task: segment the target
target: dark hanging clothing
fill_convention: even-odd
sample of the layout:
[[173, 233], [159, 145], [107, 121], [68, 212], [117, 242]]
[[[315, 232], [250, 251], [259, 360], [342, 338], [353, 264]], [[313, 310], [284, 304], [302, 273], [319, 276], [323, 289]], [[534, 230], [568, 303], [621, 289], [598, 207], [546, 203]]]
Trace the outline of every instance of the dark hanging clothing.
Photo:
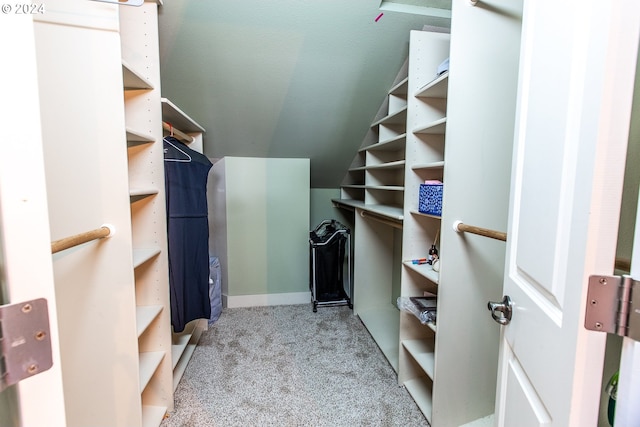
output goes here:
[[208, 174], [212, 164], [207, 157], [191, 149], [173, 137], [164, 137], [165, 182], [167, 209], [168, 247], [171, 318], [174, 332], [182, 332], [187, 323], [193, 320], [202, 318], [209, 319], [211, 311], [209, 295], [208, 213], [206, 191]]

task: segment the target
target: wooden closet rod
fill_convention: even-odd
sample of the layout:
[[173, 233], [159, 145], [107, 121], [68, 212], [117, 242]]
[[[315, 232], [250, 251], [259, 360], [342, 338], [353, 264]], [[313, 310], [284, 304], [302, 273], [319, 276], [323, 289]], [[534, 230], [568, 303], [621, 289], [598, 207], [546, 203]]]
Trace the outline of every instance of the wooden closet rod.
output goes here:
[[338, 202], [334, 202], [333, 205], [334, 207], [347, 210], [353, 212], [355, 212], [355, 208], [351, 206]]
[[402, 229], [404, 224], [399, 220], [395, 220], [386, 218], [380, 215], [363, 210], [360, 213], [361, 217], [365, 218], [369, 218], [395, 228]]
[[453, 225], [453, 229], [457, 232], [466, 232], [498, 240], [505, 241], [507, 240], [507, 233], [489, 229], [473, 226], [465, 224], [460, 221], [456, 221]]
[[166, 122], [162, 122], [163, 126], [164, 127], [162, 128], [171, 133], [174, 137], [187, 143], [191, 143], [195, 140], [191, 136], [177, 129], [170, 124]]
[[114, 234], [115, 228], [110, 225], [104, 225], [97, 229], [64, 238], [51, 242], [51, 250], [52, 254], [89, 242], [93, 240], [109, 237]]
[[615, 260], [615, 268], [621, 270], [628, 272], [630, 272], [631, 262], [631, 260], [627, 258], [622, 258], [616, 257]]

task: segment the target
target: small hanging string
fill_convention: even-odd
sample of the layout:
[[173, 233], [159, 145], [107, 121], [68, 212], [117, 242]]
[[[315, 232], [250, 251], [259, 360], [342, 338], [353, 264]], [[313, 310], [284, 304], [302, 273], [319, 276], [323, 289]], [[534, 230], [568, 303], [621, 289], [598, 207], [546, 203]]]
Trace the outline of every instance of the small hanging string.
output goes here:
[[174, 137], [172, 136], [174, 136], [173, 130], [173, 127], [171, 123], [168, 123], [170, 128], [170, 136]]

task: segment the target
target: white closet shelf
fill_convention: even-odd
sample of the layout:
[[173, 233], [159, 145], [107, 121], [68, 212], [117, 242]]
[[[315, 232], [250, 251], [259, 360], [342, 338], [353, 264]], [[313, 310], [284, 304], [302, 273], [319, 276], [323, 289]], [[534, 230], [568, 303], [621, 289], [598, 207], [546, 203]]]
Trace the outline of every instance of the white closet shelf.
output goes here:
[[398, 335], [399, 327], [399, 310], [389, 304], [383, 307], [375, 307], [357, 313], [361, 320], [389, 362], [396, 372], [398, 371], [399, 351]]
[[416, 403], [421, 411], [425, 416], [428, 422], [431, 423], [432, 413], [432, 392], [430, 384], [428, 384], [429, 379], [423, 378], [417, 378], [404, 382], [405, 387]]
[[142, 427], [155, 427], [159, 426], [163, 419], [167, 411], [167, 407], [146, 405], [142, 405]]
[[356, 208], [367, 211], [393, 219], [403, 221], [403, 208], [399, 206], [395, 206], [375, 204], [365, 204], [363, 201], [354, 199], [332, 199], [332, 203], [333, 202]]
[[431, 218], [439, 220], [441, 220], [441, 216], [434, 215], [430, 214], [423, 213], [416, 210], [412, 210], [409, 212], [413, 215]]
[[432, 340], [424, 340], [416, 339], [414, 340], [406, 340], [402, 341], [402, 345], [409, 353], [427, 375], [432, 379], [434, 375], [434, 346]]
[[133, 249], [133, 261], [134, 269], [138, 267], [144, 263], [160, 253], [162, 251], [158, 246], [154, 248], [143, 248]]
[[153, 85], [145, 78], [143, 74], [134, 69], [129, 63], [123, 59], [122, 61], [123, 81], [123, 85], [125, 90], [153, 89]]
[[446, 131], [446, 117], [439, 119], [434, 121], [424, 126], [419, 127], [413, 130], [413, 134], [425, 134], [440, 135], [444, 135]]
[[381, 185], [365, 185], [364, 188], [368, 190], [374, 190], [393, 191], [404, 191], [404, 186]]
[[202, 333], [203, 329], [202, 327], [198, 327], [199, 322], [204, 320], [197, 320], [189, 323], [183, 332], [178, 334], [174, 334], [172, 348], [173, 378], [173, 385], [175, 391], [183, 375], [195, 349]]
[[153, 375], [162, 361], [165, 355], [165, 351], [159, 351], [157, 352], [147, 352], [139, 353], [139, 365], [140, 392], [142, 393], [148, 384]]
[[161, 98], [162, 106], [162, 116], [163, 120], [183, 132], [194, 132], [201, 133], [205, 132], [204, 128], [192, 119], [178, 107], [166, 98]]
[[357, 166], [359, 167], [354, 167], [349, 169], [349, 172], [355, 172], [367, 170], [365, 169], [368, 167], [364, 166]]
[[359, 149], [359, 152], [372, 151], [397, 151], [402, 149], [405, 147], [406, 139], [406, 133], [404, 133], [399, 135], [377, 143]]
[[404, 124], [406, 121], [407, 107], [405, 106], [404, 108], [392, 114], [388, 115], [373, 123], [371, 126], [374, 127], [378, 125], [400, 124]]
[[149, 326], [155, 319], [159, 315], [163, 308], [163, 306], [159, 305], [155, 305], [151, 306], [136, 306], [136, 323], [138, 338], [146, 331]]
[[179, 334], [174, 334], [172, 348], [172, 369], [176, 370], [175, 369], [179, 362], [179, 361], [188, 345], [192, 335], [191, 332], [185, 333]]
[[404, 166], [406, 162], [405, 160], [397, 160], [399, 161], [388, 162], [379, 164], [371, 165], [365, 167], [366, 170], [385, 169], [404, 169]]
[[342, 186], [344, 188], [362, 189], [366, 188], [365, 187], [365, 185], [361, 184], [347, 184]]
[[405, 95], [409, 92], [407, 92], [408, 88], [408, 77], [406, 77], [398, 83], [391, 88], [388, 93], [391, 95]]
[[403, 261], [403, 265], [408, 268], [416, 272], [431, 281], [435, 284], [439, 284], [439, 273], [433, 270], [432, 266], [428, 264], [414, 264], [410, 261]]
[[444, 98], [447, 98], [448, 92], [448, 80], [449, 72], [446, 72], [436, 78], [418, 89], [415, 95], [417, 97]]
[[126, 134], [127, 142], [131, 145], [137, 145], [145, 143], [151, 143], [155, 142], [154, 138], [150, 135], [128, 128], [126, 128]]
[[438, 162], [418, 163], [411, 166], [411, 169], [417, 171], [421, 170], [438, 169], [442, 169], [445, 165], [444, 161], [436, 161]]
[[156, 188], [130, 188], [129, 192], [130, 196], [130, 197], [134, 197], [138, 198], [145, 197], [153, 195], [158, 194], [159, 190]]

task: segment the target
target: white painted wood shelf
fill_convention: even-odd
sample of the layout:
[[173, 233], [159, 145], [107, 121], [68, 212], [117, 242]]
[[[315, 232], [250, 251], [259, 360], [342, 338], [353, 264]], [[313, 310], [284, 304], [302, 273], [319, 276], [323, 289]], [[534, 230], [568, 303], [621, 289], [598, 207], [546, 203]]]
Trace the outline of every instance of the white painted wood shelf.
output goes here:
[[167, 98], [161, 98], [162, 106], [162, 117], [165, 122], [169, 123], [178, 129], [186, 133], [204, 133], [205, 129], [175, 104]]
[[141, 394], [145, 390], [166, 354], [165, 352], [160, 351], [156, 352], [143, 352], [139, 354], [140, 374], [139, 373], [140, 389]]
[[403, 384], [416, 403], [428, 422], [432, 423], [432, 413], [433, 409], [432, 402], [432, 388], [429, 380], [425, 378], [416, 378], [408, 381]]
[[402, 345], [425, 372], [429, 378], [433, 379], [434, 375], [434, 348], [433, 341], [428, 339], [426, 340], [421, 340], [415, 339], [413, 340], [406, 340], [402, 341]]
[[146, 262], [150, 260], [155, 256], [160, 254], [162, 251], [160, 247], [155, 247], [151, 248], [143, 248], [133, 249], [133, 259], [134, 269], [140, 266]]
[[[403, 264], [405, 267], [414, 271], [421, 275], [423, 277], [429, 280], [435, 284], [439, 284], [439, 273], [433, 270], [432, 265], [426, 264], [414, 264], [410, 261], [404, 261]], [[425, 256], [419, 258], [426, 258], [426, 253]]]

